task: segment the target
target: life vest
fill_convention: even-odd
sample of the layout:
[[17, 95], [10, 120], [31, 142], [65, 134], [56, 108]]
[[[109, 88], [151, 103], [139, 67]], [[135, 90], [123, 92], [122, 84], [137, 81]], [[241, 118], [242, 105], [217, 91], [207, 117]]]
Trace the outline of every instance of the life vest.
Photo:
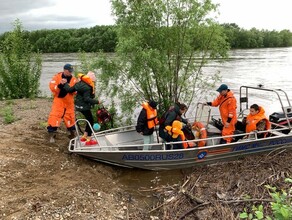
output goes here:
[[157, 114], [157, 110], [151, 107], [148, 102], [144, 102], [143, 104], [142, 102], [142, 107], [146, 110], [147, 120], [147, 125], [149, 129], [154, 128], [158, 123]]
[[[197, 122], [195, 121], [192, 126], [193, 129], [197, 132], [196, 135], [199, 139], [203, 139], [207, 138], [207, 132], [205, 127], [204, 126], [201, 122]], [[197, 141], [197, 146], [200, 147], [202, 147], [206, 145], [206, 140], [202, 140], [198, 142]]]
[[79, 72], [78, 77], [81, 81], [83, 81], [87, 84], [92, 87], [92, 94], [96, 93], [95, 92], [95, 88], [94, 83], [89, 76], [85, 75], [81, 73], [80, 74]]
[[[271, 124], [267, 118], [266, 118], [265, 114], [265, 110], [261, 107], [259, 107], [259, 112], [255, 115], [253, 115], [249, 114], [246, 119], [246, 133], [250, 133], [252, 131], [257, 130], [257, 123], [262, 120], [265, 120], [266, 124], [265, 130], [269, 130], [271, 128]], [[267, 134], [263, 135], [266, 136], [266, 135]]]
[[[184, 134], [182, 130], [182, 122], [181, 122], [177, 120], [175, 120], [172, 124], [172, 126], [169, 126], [169, 125], [165, 127], [165, 128], [170, 136], [174, 139], [177, 139], [179, 135], [182, 141], [186, 141], [185, 135]], [[189, 146], [187, 142], [183, 142], [182, 144], [184, 149], [188, 148]]]

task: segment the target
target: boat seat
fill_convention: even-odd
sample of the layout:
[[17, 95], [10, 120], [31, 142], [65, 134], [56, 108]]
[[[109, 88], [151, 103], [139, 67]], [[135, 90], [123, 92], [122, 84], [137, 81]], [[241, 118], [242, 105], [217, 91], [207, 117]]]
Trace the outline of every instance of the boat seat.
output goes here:
[[207, 132], [209, 136], [210, 133], [210, 135], [217, 134], [221, 134], [221, 132], [218, 128], [211, 124], [208, 124]]
[[214, 138], [207, 139], [206, 146], [211, 146], [218, 145], [220, 142], [221, 136], [222, 138], [221, 134], [216, 134], [212, 136]]

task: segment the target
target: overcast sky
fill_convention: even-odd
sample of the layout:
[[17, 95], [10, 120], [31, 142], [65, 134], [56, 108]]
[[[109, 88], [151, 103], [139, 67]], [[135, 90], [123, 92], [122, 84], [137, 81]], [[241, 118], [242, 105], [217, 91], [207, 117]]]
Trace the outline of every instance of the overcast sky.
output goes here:
[[[4, 32], [13, 30], [13, 22], [18, 18], [22, 23], [25, 30], [51, 29], [58, 28], [73, 28], [92, 27], [96, 25], [110, 25], [114, 24], [114, 20], [111, 15], [110, 0], [0, 0], [0, 34]], [[292, 16], [290, 4], [291, 0], [213, 0], [213, 3], [219, 3], [220, 17], [216, 20], [221, 23], [237, 23], [241, 28], [248, 29], [254, 27], [258, 29], [278, 30], [288, 29], [292, 32]]]

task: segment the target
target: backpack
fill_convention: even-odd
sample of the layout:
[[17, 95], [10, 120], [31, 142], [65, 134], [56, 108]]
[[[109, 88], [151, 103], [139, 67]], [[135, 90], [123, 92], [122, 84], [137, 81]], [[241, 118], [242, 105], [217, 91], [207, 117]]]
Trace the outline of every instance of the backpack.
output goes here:
[[170, 106], [168, 110], [162, 114], [162, 115], [159, 119], [159, 125], [164, 125], [165, 122], [168, 114], [169, 112], [174, 111], [174, 106]]
[[105, 124], [111, 121], [112, 121], [112, 117], [111, 115], [105, 107], [100, 107], [102, 108], [98, 108], [96, 112], [97, 120], [99, 124]]
[[187, 126], [184, 126], [182, 130], [184, 133], [186, 139], [189, 140], [194, 140], [195, 138], [194, 133], [193, 133], [191, 128]]
[[168, 112], [169, 111], [163, 113], [163, 114], [159, 119], [159, 125], [163, 125], [166, 120], [166, 116]]

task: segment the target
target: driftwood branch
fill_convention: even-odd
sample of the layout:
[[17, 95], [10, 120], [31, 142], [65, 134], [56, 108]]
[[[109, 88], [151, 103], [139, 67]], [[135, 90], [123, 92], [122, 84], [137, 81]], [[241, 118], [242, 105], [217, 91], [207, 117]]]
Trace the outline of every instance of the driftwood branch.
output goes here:
[[189, 214], [195, 210], [203, 206], [209, 205], [211, 202], [205, 202], [207, 203], [203, 203], [196, 206], [192, 208], [178, 218], [179, 220], [182, 219]]
[[201, 199], [193, 195], [184, 189], [181, 190], [182, 194], [186, 195], [190, 200], [199, 204], [201, 204], [205, 202]]
[[149, 213], [153, 212], [154, 211], [167, 204], [172, 201], [175, 197], [174, 196], [172, 197], [171, 198], [167, 200], [163, 203], [156, 207], [150, 210]]

